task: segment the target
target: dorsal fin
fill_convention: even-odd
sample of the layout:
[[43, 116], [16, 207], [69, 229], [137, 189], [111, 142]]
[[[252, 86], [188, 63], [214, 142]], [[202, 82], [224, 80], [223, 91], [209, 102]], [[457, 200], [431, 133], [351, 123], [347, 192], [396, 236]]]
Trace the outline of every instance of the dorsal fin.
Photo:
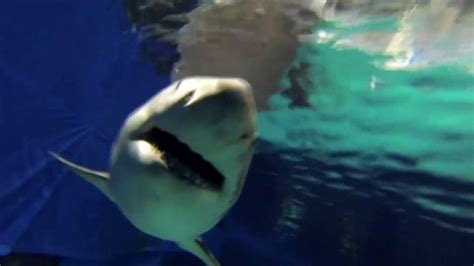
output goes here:
[[98, 171], [87, 168], [76, 164], [68, 160], [53, 152], [49, 152], [50, 154], [78, 175], [85, 179], [87, 181], [95, 186], [107, 196], [110, 200], [114, 201], [112, 197], [108, 188], [107, 183], [110, 177], [110, 173], [106, 172]]

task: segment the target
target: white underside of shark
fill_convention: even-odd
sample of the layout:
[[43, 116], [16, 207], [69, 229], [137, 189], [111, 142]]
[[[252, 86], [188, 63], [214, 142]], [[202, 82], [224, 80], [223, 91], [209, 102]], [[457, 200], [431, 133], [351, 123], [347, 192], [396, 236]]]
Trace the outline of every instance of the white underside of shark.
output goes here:
[[102, 191], [138, 229], [148, 234], [159, 238], [176, 242], [182, 248], [196, 255], [207, 265], [220, 265], [214, 256], [204, 245], [200, 236], [218, 223], [239, 197], [252, 158], [257, 131], [255, 105], [250, 85], [244, 80], [233, 78], [190, 77], [171, 84], [129, 115], [122, 127], [112, 149], [109, 172], [96, 171], [75, 164], [53, 153], [57, 159]]

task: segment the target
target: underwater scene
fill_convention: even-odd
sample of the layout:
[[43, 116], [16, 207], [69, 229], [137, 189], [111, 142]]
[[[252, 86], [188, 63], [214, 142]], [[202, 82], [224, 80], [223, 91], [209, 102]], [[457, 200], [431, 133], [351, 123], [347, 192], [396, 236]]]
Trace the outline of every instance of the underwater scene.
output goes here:
[[99, 0], [89, 1], [27, 0], [2, 2], [0, 14], [0, 266], [398, 266], [469, 266], [474, 264], [474, 0]]

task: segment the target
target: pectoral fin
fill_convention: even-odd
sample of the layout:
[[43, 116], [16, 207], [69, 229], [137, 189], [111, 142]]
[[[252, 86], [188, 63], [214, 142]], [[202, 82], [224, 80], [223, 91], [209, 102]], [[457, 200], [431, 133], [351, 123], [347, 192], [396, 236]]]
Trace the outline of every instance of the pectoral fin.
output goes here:
[[113, 200], [107, 185], [107, 182], [110, 176], [109, 172], [104, 172], [92, 170], [76, 164], [68, 160], [53, 152], [49, 152], [50, 154], [78, 175], [85, 179], [87, 181], [92, 184], [105, 194], [109, 199]]
[[182, 241], [177, 243], [180, 247], [190, 252], [198, 257], [208, 266], [219, 266], [221, 265], [214, 256], [210, 250], [206, 247], [201, 238], [197, 238], [199, 239], [195, 239], [187, 241]]

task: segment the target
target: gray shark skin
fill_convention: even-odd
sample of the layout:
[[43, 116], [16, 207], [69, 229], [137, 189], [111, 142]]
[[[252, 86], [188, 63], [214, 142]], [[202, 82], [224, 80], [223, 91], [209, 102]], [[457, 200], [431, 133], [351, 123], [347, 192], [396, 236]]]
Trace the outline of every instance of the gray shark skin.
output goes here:
[[69, 161], [56, 154], [50, 153], [58, 160], [103, 192], [109, 199], [113, 201], [132, 224], [145, 233], [159, 238], [176, 242], [179, 246], [200, 258], [206, 265], [215, 266], [220, 264], [201, 240], [201, 235], [215, 226], [233, 205], [239, 197], [254, 151], [254, 145], [257, 134], [256, 109], [250, 85], [245, 80], [234, 78], [218, 78], [203, 76], [186, 78], [175, 82], [160, 92], [129, 115], [124, 123], [112, 148], [110, 163], [110, 173], [92, 170]]

